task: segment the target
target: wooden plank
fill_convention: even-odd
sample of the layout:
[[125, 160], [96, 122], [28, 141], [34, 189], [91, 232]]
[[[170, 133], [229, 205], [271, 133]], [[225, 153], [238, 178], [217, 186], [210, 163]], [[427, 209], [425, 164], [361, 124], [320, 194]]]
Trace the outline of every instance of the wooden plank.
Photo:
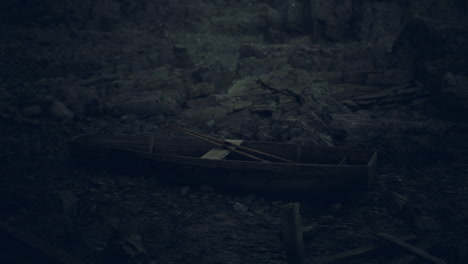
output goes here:
[[302, 222], [300, 212], [300, 207], [299, 203], [290, 203], [284, 206], [283, 205], [282, 216], [282, 231], [286, 253], [287, 261], [288, 264], [304, 264], [304, 256], [303, 233]]
[[[378, 249], [381, 248], [381, 244], [372, 244], [370, 245], [351, 250], [336, 254], [317, 258], [313, 261], [310, 263], [319, 264], [324, 264], [331, 263], [344, 259], [354, 257], [365, 254], [369, 253]], [[413, 240], [417, 238], [416, 236], [406, 236], [399, 239], [403, 240], [401, 241], [406, 241]]]
[[378, 233], [377, 236], [412, 253], [417, 255], [422, 258], [433, 263], [438, 264], [445, 264], [447, 263], [443, 260], [432, 255], [421, 249], [411, 245], [391, 235], [384, 233]]
[[[218, 147], [215, 147], [213, 148], [202, 156], [201, 158], [204, 159], [221, 160], [223, 159], [232, 152], [230, 149], [226, 149]], [[226, 141], [235, 145], [239, 146], [242, 144], [243, 140], [226, 140]]]
[[203, 159], [220, 160], [224, 158], [231, 153], [231, 150], [221, 148], [217, 147], [215, 147], [213, 148], [201, 157]]
[[[63, 251], [50, 245], [45, 242], [21, 232], [10, 226], [0, 221], [0, 237], [2, 241], [2, 251], [7, 247], [12, 252], [4, 252], [9, 256], [2, 256], [2, 261], [7, 257], [11, 262], [19, 259], [34, 258], [34, 263], [67, 264], [83, 264], [85, 263], [75, 258]], [[11, 256], [11, 254], [16, 254], [18, 255]]]

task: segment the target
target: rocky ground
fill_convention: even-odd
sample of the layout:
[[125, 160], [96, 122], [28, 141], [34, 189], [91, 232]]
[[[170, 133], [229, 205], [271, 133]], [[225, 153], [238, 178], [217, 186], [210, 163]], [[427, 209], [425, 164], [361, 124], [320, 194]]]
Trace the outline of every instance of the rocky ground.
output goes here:
[[[89, 19], [81, 15], [79, 6], [72, 6], [72, 15], [57, 18], [52, 15], [25, 24], [5, 23], [0, 28], [0, 145], [1, 165], [0, 220], [50, 243], [89, 263], [286, 263], [280, 236], [280, 213], [282, 205], [294, 201], [301, 202], [304, 225], [313, 227], [306, 237], [305, 258], [308, 264], [318, 257], [360, 247], [376, 241], [375, 232], [384, 232], [400, 236], [414, 234], [431, 245], [430, 252], [450, 263], [467, 263], [468, 133], [465, 113], [468, 105], [466, 62], [468, 35], [462, 15], [453, 16], [454, 6], [429, 5], [423, 1], [394, 3], [365, 1], [311, 1], [313, 31], [304, 27], [302, 11], [308, 7], [298, 1], [217, 1], [183, 5], [169, 1], [157, 8], [148, 3], [146, 13], [124, 1], [119, 1], [125, 7], [117, 20], [111, 5], [93, 5], [96, 15]], [[163, 126], [166, 120], [216, 137], [357, 147], [381, 151], [380, 172], [372, 191], [327, 200], [314, 197], [275, 197], [249, 193], [229, 193], [206, 186], [176, 186], [159, 183], [155, 177], [124, 174], [76, 166], [68, 155], [67, 140], [80, 133], [123, 134], [176, 134]], [[396, 263], [401, 256], [393, 250], [342, 261], [346, 263]], [[99, 7], [111, 15], [100, 18]], [[154, 17], [147, 14], [158, 11], [160, 16]], [[430, 16], [439, 8], [439, 16]]]

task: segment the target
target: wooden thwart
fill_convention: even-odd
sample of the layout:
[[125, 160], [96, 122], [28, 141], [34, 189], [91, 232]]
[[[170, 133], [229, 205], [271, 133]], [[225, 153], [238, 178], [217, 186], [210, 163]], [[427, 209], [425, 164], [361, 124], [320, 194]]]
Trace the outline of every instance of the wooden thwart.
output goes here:
[[[218, 147], [215, 147], [209, 151], [200, 158], [204, 158], [203, 159], [222, 160], [223, 159], [231, 153], [232, 151], [231, 149], [227, 149]], [[242, 144], [243, 140], [226, 140], [226, 142], [228, 142], [234, 145], [240, 146]]]

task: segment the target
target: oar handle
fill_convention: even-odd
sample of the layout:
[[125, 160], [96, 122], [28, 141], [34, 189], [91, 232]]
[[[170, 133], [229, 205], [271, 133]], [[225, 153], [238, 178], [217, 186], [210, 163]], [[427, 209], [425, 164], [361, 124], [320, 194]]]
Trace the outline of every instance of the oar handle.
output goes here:
[[173, 128], [188, 134], [191, 134], [206, 138], [213, 141], [218, 142], [222, 144], [233, 146], [248, 151], [266, 156], [272, 158], [276, 159], [289, 163], [294, 163], [296, 162], [281, 157], [253, 149], [243, 146], [239, 145], [239, 146], [226, 141], [215, 138], [208, 135], [206, 135], [193, 131], [171, 124], [168, 122], [166, 122], [166, 126]]
[[[166, 123], [167, 126], [193, 136], [201, 140], [203, 140], [221, 148], [227, 148], [232, 151], [239, 154], [250, 158], [261, 162], [269, 162], [269, 161], [262, 159], [244, 152], [237, 150], [232, 146], [229, 146], [223, 143], [227, 142], [213, 138], [215, 140], [211, 140], [210, 137], [204, 137], [204, 135], [199, 135], [198, 133], [175, 126], [168, 123]], [[220, 142], [215, 142], [218, 141]]]

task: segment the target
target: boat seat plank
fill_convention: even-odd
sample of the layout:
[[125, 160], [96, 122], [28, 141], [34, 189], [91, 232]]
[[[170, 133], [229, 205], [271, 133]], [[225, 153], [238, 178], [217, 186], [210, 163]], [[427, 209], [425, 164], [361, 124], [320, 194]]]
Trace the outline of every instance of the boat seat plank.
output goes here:
[[[204, 159], [221, 160], [231, 153], [231, 150], [218, 147], [215, 147], [213, 148], [202, 156], [201, 158]], [[241, 140], [225, 140], [228, 142], [239, 146], [241, 145], [243, 141]]]

